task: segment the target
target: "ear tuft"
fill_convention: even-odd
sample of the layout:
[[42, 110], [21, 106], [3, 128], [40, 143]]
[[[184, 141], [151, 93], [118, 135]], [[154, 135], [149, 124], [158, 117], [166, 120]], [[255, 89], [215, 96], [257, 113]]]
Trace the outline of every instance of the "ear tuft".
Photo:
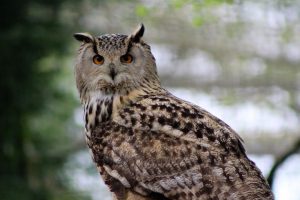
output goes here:
[[130, 34], [131, 41], [136, 43], [140, 42], [141, 39], [144, 33], [145, 29], [143, 24], [141, 23], [131, 35]]
[[74, 36], [74, 38], [79, 41], [81, 42], [90, 43], [94, 42], [94, 37], [88, 33], [76, 33], [72, 35]]

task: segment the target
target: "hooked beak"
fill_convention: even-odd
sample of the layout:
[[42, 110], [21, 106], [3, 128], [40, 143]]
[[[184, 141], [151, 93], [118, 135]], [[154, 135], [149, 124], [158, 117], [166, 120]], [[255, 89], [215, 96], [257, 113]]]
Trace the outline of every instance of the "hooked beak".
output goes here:
[[110, 65], [109, 63], [110, 72], [111, 73], [109, 73], [113, 81], [116, 75], [115, 66], [112, 62]]

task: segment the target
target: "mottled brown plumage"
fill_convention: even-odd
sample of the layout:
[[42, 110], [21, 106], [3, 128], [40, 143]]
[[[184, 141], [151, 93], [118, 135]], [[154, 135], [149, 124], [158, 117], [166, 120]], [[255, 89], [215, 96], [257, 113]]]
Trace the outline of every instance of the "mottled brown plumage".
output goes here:
[[[248, 159], [243, 146], [241, 138], [225, 123], [200, 107], [177, 98], [161, 87], [156, 70], [155, 60], [148, 45], [141, 40], [145, 28], [141, 26], [129, 36], [117, 34], [104, 35], [96, 38], [88, 34], [75, 34], [75, 38], [83, 42], [80, 48], [75, 71], [77, 84], [85, 114], [87, 146], [92, 150], [93, 159], [103, 179], [113, 193], [114, 199], [123, 200], [150, 200], [176, 199], [180, 200], [237, 199], [273, 199], [270, 189], [260, 171], [252, 161]], [[96, 55], [101, 55], [101, 64], [92, 62]]]

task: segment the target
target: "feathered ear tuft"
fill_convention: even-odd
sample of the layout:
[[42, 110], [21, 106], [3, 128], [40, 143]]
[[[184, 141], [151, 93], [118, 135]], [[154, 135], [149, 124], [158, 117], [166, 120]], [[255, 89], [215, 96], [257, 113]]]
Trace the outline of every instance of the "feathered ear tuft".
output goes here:
[[81, 42], [88, 43], [93, 43], [94, 41], [94, 37], [88, 33], [77, 33], [73, 34], [74, 38], [79, 41]]
[[136, 43], [140, 42], [141, 39], [144, 33], [144, 31], [145, 29], [143, 24], [141, 23], [131, 35], [130, 34], [131, 41]]

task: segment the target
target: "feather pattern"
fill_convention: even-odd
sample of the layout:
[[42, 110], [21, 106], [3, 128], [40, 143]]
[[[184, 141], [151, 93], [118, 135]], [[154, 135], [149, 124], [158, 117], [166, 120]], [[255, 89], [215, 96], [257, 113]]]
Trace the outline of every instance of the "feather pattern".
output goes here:
[[117, 112], [112, 120], [104, 122], [92, 130], [90, 145], [94, 156], [94, 160], [99, 167], [103, 167], [105, 171], [125, 188], [146, 196], [154, 192], [163, 195], [167, 198], [184, 200], [193, 199], [271, 199], [272, 195], [262, 175], [253, 162], [247, 158], [240, 138], [231, 128], [222, 121], [201, 108], [179, 99], [166, 92], [164, 95], [146, 95], [139, 97], [139, 100], [130, 104]]
[[[106, 34], [98, 37], [94, 37], [86, 33], [75, 33], [75, 38], [83, 43], [80, 48], [75, 68], [76, 83], [84, 109], [85, 127], [87, 145], [92, 151], [93, 158], [104, 181], [109, 187], [115, 200], [210, 200], [222, 199], [231, 200], [235, 199], [248, 200], [262, 199], [267, 200], [273, 199], [272, 193], [266, 181], [257, 167], [247, 156], [241, 139], [236, 132], [225, 123], [202, 108], [198, 106], [175, 97], [166, 90], [162, 88], [158, 76], [154, 57], [151, 52], [151, 48], [142, 39], [145, 27], [141, 24], [131, 35], [113, 34]], [[94, 62], [95, 57], [102, 58], [101, 62]]]

